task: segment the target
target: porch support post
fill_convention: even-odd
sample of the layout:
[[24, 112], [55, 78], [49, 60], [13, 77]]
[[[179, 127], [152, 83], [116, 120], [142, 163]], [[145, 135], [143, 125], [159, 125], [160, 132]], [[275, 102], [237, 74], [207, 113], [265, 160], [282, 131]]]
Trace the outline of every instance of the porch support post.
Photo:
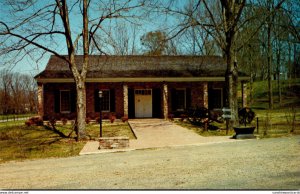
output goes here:
[[242, 94], [242, 107], [247, 107], [247, 83], [245, 82], [241, 82]]
[[127, 84], [123, 84], [123, 90], [124, 104], [124, 117], [128, 117], [128, 85]]
[[168, 119], [168, 86], [165, 82], [163, 85], [163, 111], [164, 119]]
[[38, 83], [38, 115], [41, 117], [45, 116], [44, 115], [44, 87], [42, 83]]
[[203, 85], [203, 106], [208, 109], [208, 82], [204, 82]]

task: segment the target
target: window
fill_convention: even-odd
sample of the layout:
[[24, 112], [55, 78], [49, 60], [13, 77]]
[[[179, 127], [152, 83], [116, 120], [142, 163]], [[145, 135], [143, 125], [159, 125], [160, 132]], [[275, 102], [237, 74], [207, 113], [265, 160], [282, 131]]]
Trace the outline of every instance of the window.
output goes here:
[[184, 111], [186, 108], [186, 90], [184, 89], [173, 89], [172, 94], [172, 107], [173, 111]]
[[61, 90], [60, 93], [60, 112], [65, 113], [70, 113], [71, 111], [71, 95], [69, 90]]
[[136, 89], [135, 92], [135, 94], [140, 95], [151, 95], [152, 91], [151, 89]]
[[[105, 112], [115, 112], [115, 90], [113, 89], [109, 89], [111, 90], [105, 89], [107, 90], [100, 90], [102, 91], [102, 95], [101, 110]], [[94, 108], [95, 112], [99, 112], [100, 110], [100, 102], [99, 93], [99, 89], [96, 89], [94, 92]]]
[[110, 91], [108, 90], [102, 90], [103, 94], [101, 106], [102, 107], [102, 111], [106, 111], [109, 112], [110, 110]]
[[211, 89], [211, 90], [209, 94], [209, 107], [210, 109], [214, 109], [216, 108], [218, 109], [223, 107], [223, 89], [221, 88], [215, 88]]

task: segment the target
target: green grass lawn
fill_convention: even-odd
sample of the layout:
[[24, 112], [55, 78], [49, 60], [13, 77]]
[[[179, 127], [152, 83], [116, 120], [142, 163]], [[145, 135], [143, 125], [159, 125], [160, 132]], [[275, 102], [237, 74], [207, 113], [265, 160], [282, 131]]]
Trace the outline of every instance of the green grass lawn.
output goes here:
[[16, 119], [21, 118], [27, 118], [37, 115], [35, 114], [30, 113], [26, 114], [12, 114], [4, 115], [0, 115], [0, 120]]
[[[272, 83], [274, 107], [274, 109], [285, 109], [291, 107], [295, 107], [300, 108], [300, 79], [298, 78], [299, 79], [284, 80], [280, 81], [282, 97], [282, 104], [279, 104], [278, 91], [278, 84], [276, 80], [273, 80]], [[260, 110], [261, 109], [268, 109], [268, 82], [266, 81], [257, 81], [253, 83], [253, 88], [252, 92], [253, 96], [253, 103], [251, 106], [252, 108]]]
[[[19, 121], [13, 122], [0, 123], [0, 163], [15, 160], [34, 159], [38, 158], [61, 157], [77, 156], [87, 141], [82, 141], [76, 142], [74, 138], [76, 134], [72, 133], [71, 138], [63, 138], [46, 126], [25, 126], [24, 121]], [[113, 137], [114, 136], [128, 136], [131, 140], [135, 138], [127, 123], [118, 122], [111, 124], [107, 122], [103, 122], [103, 136]], [[86, 130], [87, 134], [90, 139], [97, 139], [99, 136], [99, 124], [88, 124]], [[63, 125], [58, 123], [55, 128], [67, 135], [71, 132], [71, 124]]]
[[212, 127], [216, 129], [212, 130], [210, 129], [206, 130], [205, 131], [203, 126], [198, 126], [193, 124], [186, 120], [182, 121], [178, 120], [179, 121], [174, 121], [174, 123], [181, 126], [193, 131], [198, 134], [205, 137], [212, 136], [233, 136], [234, 134], [234, 130], [229, 130], [227, 135], [226, 133], [226, 127], [225, 123], [217, 123], [215, 122], [211, 123], [209, 127]]
[[[254, 135], [255, 135], [260, 138], [280, 137], [294, 135], [300, 135], [300, 120], [297, 120], [295, 124], [295, 128], [294, 132], [291, 132], [291, 126], [287, 125], [287, 123], [283, 121], [278, 121], [274, 119], [271, 119], [271, 125], [266, 126], [264, 122], [266, 121], [261, 118], [259, 121], [259, 130], [255, 129]], [[204, 131], [204, 127], [195, 125], [186, 120], [184, 121], [172, 121], [176, 124], [186, 128], [195, 132], [200, 135], [205, 137], [212, 136], [233, 136], [235, 133], [233, 129], [230, 129], [227, 135], [226, 127], [225, 123], [218, 123], [214, 122], [210, 123], [209, 129]], [[257, 126], [256, 120], [251, 123], [252, 126]], [[210, 127], [214, 128], [215, 129], [210, 129]]]

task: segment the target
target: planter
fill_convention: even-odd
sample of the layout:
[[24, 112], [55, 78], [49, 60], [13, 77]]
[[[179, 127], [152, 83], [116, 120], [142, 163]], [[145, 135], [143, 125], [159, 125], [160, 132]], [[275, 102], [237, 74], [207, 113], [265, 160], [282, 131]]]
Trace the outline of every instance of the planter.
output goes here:
[[234, 130], [236, 134], [232, 137], [235, 139], [248, 139], [257, 138], [253, 135], [255, 128], [254, 126], [242, 126], [240, 127], [233, 127]]

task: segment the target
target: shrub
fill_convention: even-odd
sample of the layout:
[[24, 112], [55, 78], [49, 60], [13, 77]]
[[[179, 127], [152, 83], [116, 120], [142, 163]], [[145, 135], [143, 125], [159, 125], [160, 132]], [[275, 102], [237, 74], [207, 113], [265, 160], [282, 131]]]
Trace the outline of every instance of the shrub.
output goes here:
[[43, 126], [43, 121], [41, 117], [32, 117], [26, 121], [25, 124], [27, 126], [35, 125], [38, 126]]
[[90, 117], [86, 117], [85, 122], [86, 120], [86, 124], [89, 124], [91, 122], [91, 118]]
[[49, 123], [52, 125], [50, 126], [55, 126], [57, 121], [55, 117], [51, 117], [49, 120]]
[[183, 121], [185, 121], [183, 120], [189, 117], [185, 114], [181, 114], [180, 116], [180, 120]]
[[128, 117], [126, 116], [125, 116], [121, 118], [122, 122], [124, 122], [128, 121]]
[[168, 117], [172, 122], [174, 119], [174, 114], [169, 114]]
[[110, 116], [110, 118], [109, 118], [111, 123], [113, 123], [115, 121], [116, 117], [117, 116]]
[[109, 115], [109, 119], [112, 124], [115, 120], [116, 118], [116, 117], [114, 112], [111, 112]]
[[61, 121], [63, 125], [66, 125], [68, 120], [68, 119], [63, 117], [62, 119], [61, 117]]
[[26, 120], [28, 121], [25, 121], [25, 125], [28, 127], [29, 127], [33, 124], [30, 120]]

